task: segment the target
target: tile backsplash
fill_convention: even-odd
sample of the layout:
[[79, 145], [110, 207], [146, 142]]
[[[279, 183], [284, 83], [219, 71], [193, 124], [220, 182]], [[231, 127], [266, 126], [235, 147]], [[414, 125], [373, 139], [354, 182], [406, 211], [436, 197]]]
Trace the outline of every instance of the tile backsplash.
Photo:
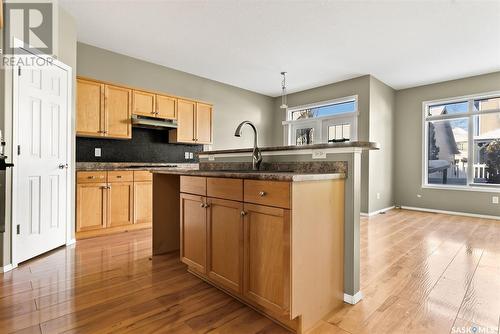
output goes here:
[[[196, 155], [191, 159], [185, 159], [185, 152], [193, 153], [202, 151], [204, 145], [168, 144], [168, 130], [157, 130], [134, 127], [132, 131], [132, 139], [126, 140], [76, 137], [76, 162], [178, 162], [197, 162]], [[100, 157], [96, 157], [96, 149], [100, 149]]]

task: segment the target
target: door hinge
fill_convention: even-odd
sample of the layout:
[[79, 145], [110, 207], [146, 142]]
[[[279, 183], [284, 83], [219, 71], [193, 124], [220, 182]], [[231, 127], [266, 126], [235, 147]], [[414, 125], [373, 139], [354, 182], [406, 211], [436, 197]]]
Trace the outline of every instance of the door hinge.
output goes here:
[[18, 225], [20, 224], [16, 225], [16, 232], [18, 236], [20, 233], [20, 225]]
[[21, 67], [18, 67], [18, 76], [21, 76]]
[[21, 155], [21, 147], [19, 144], [17, 147], [17, 154], [18, 156]]

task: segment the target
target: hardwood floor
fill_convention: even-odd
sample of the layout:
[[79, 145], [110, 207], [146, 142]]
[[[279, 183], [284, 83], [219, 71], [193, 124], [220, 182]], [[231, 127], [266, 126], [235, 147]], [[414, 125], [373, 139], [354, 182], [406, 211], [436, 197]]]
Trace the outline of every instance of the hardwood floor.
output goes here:
[[[286, 331], [271, 321], [186, 272], [185, 266], [178, 261], [178, 253], [151, 258], [151, 230], [144, 230], [79, 241], [76, 245], [59, 249], [23, 264], [18, 268], [0, 276], [0, 333], [206, 333], [285, 333]], [[315, 333], [450, 333], [453, 327], [481, 326], [489, 333], [498, 333], [500, 318], [500, 221], [399, 210], [393, 210], [361, 222], [361, 281], [364, 300], [356, 305], [345, 305], [314, 329]]]

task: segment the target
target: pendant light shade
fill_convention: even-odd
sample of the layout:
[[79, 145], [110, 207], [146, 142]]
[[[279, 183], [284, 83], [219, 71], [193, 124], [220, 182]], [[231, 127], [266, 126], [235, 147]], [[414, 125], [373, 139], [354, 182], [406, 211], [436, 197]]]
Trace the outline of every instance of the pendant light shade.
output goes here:
[[287, 99], [286, 80], [286, 73], [288, 72], [281, 72], [282, 78], [282, 85], [281, 104], [280, 108], [283, 109], [287, 109], [288, 107], [287, 103]]

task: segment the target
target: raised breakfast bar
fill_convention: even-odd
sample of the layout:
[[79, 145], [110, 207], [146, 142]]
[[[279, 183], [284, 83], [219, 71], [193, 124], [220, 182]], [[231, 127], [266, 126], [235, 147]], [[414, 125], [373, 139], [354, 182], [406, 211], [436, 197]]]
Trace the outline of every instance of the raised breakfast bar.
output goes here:
[[[262, 149], [264, 158], [261, 170], [251, 171], [251, 150], [201, 152], [199, 169], [153, 170], [153, 255], [180, 250], [181, 261], [187, 264], [189, 272], [208, 282], [295, 332], [302, 333], [312, 328], [320, 320], [346, 300], [346, 291], [355, 295], [359, 290], [359, 264], [356, 273], [356, 253], [359, 261], [359, 196], [355, 188], [359, 186], [361, 151], [376, 148], [374, 143], [316, 144], [301, 150], [282, 148]], [[351, 293], [350, 287], [358, 290]], [[346, 273], [346, 269], [355, 273]]]

